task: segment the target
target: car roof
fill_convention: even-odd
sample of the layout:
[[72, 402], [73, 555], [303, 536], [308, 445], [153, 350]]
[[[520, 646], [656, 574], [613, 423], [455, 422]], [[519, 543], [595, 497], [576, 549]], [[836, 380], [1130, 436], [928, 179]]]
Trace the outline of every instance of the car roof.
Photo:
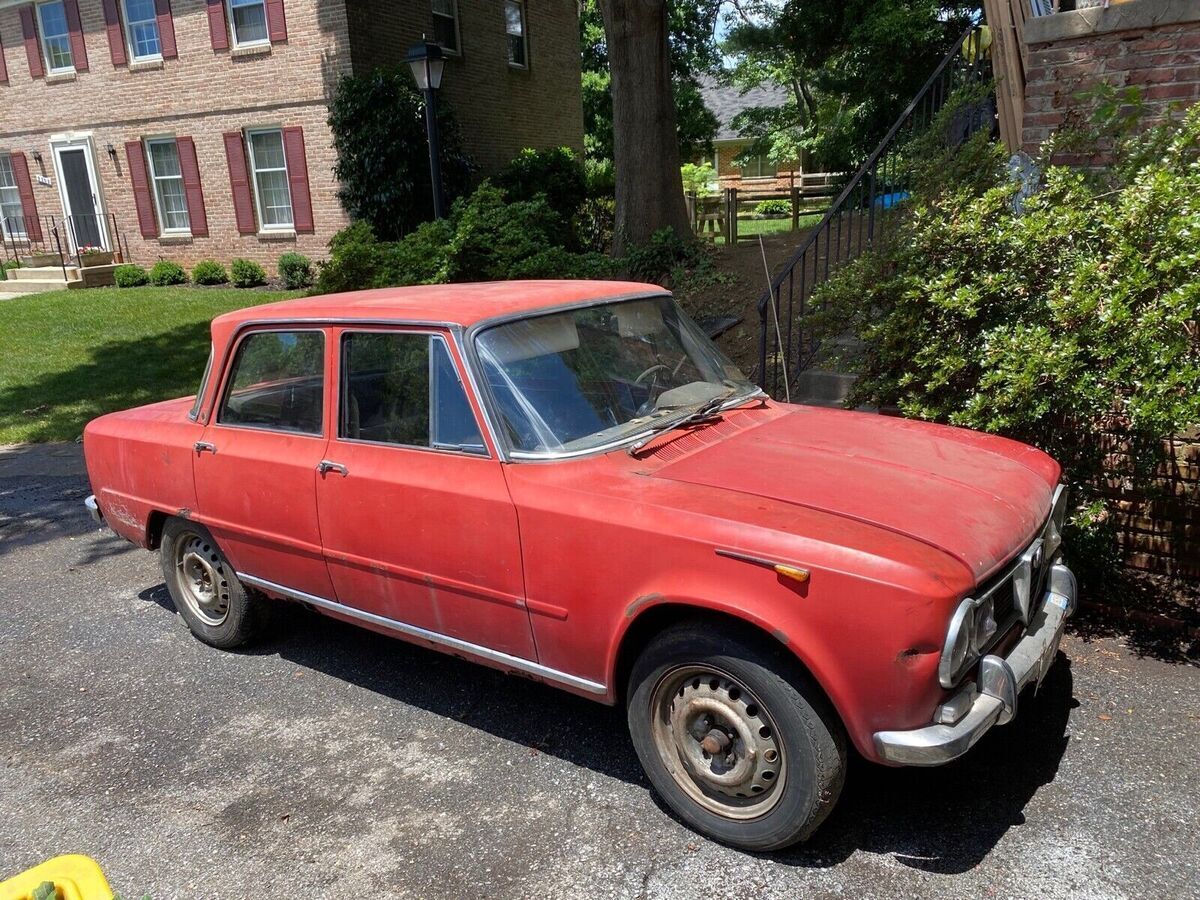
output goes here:
[[249, 307], [221, 315], [213, 321], [213, 336], [228, 335], [247, 322], [354, 320], [441, 323], [466, 327], [487, 319], [584, 302], [650, 294], [668, 294], [667, 290], [655, 284], [615, 281], [544, 280], [540, 281], [514, 281], [399, 287], [306, 297]]

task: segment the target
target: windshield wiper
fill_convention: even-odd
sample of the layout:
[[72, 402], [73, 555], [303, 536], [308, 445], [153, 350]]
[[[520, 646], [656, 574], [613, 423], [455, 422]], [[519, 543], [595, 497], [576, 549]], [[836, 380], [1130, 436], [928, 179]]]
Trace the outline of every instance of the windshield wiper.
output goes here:
[[669, 416], [648, 425], [651, 433], [630, 445], [627, 452], [630, 456], [636, 456], [650, 441], [663, 432], [707, 419], [711, 417], [738, 392], [735, 388], [722, 394], [705, 401], [695, 408], [681, 415]]

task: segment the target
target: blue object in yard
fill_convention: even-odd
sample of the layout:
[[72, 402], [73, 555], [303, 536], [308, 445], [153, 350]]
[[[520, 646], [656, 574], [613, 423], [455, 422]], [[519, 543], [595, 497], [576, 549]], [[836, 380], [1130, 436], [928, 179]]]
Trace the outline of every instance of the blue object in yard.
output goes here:
[[910, 197], [910, 193], [906, 191], [898, 191], [879, 196], [875, 201], [875, 205], [886, 209], [891, 208]]

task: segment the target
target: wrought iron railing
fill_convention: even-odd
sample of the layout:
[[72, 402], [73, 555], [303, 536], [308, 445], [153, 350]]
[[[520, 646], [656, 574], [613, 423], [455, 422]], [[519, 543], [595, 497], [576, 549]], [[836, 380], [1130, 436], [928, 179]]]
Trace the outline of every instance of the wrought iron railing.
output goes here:
[[77, 265], [83, 266], [85, 249], [94, 249], [112, 253], [115, 262], [120, 263], [129, 261], [128, 245], [118, 226], [117, 217], [113, 214], [76, 214], [65, 217], [64, 224]]
[[[788, 396], [799, 374], [812, 365], [820, 347], [807, 330], [804, 318], [809, 312], [813, 293], [841, 265], [854, 258], [893, 229], [912, 188], [902, 152], [906, 142], [926, 130], [955, 91], [970, 84], [986, 82], [991, 76], [989, 62], [980, 52], [981, 41], [974, 26], [962, 34], [871, 155], [853, 175], [818, 224], [773, 277], [758, 304], [760, 319], [758, 382], [771, 396]], [[977, 116], [969, 121], [967, 131], [983, 124]], [[994, 127], [993, 116], [987, 118], [987, 127]]]
[[0, 218], [0, 243], [3, 247], [5, 261], [24, 263], [39, 257], [46, 257], [63, 270], [64, 282], [67, 277], [64, 238], [60, 222], [52, 216], [31, 217], [20, 215]]

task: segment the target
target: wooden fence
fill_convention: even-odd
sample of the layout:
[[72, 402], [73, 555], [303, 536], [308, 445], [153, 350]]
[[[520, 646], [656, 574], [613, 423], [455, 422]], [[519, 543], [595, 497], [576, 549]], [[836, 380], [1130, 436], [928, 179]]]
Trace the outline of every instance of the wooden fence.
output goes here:
[[697, 235], [714, 241], [719, 235], [728, 244], [736, 244], [738, 240], [753, 240], [756, 235], [739, 235], [738, 220], [764, 200], [780, 200], [788, 202], [790, 214], [790, 231], [800, 231], [800, 217], [825, 213], [845, 176], [834, 173], [803, 174], [789, 190], [759, 191], [737, 188], [724, 188], [717, 196], [699, 196], [693, 193], [686, 196], [690, 220]]

